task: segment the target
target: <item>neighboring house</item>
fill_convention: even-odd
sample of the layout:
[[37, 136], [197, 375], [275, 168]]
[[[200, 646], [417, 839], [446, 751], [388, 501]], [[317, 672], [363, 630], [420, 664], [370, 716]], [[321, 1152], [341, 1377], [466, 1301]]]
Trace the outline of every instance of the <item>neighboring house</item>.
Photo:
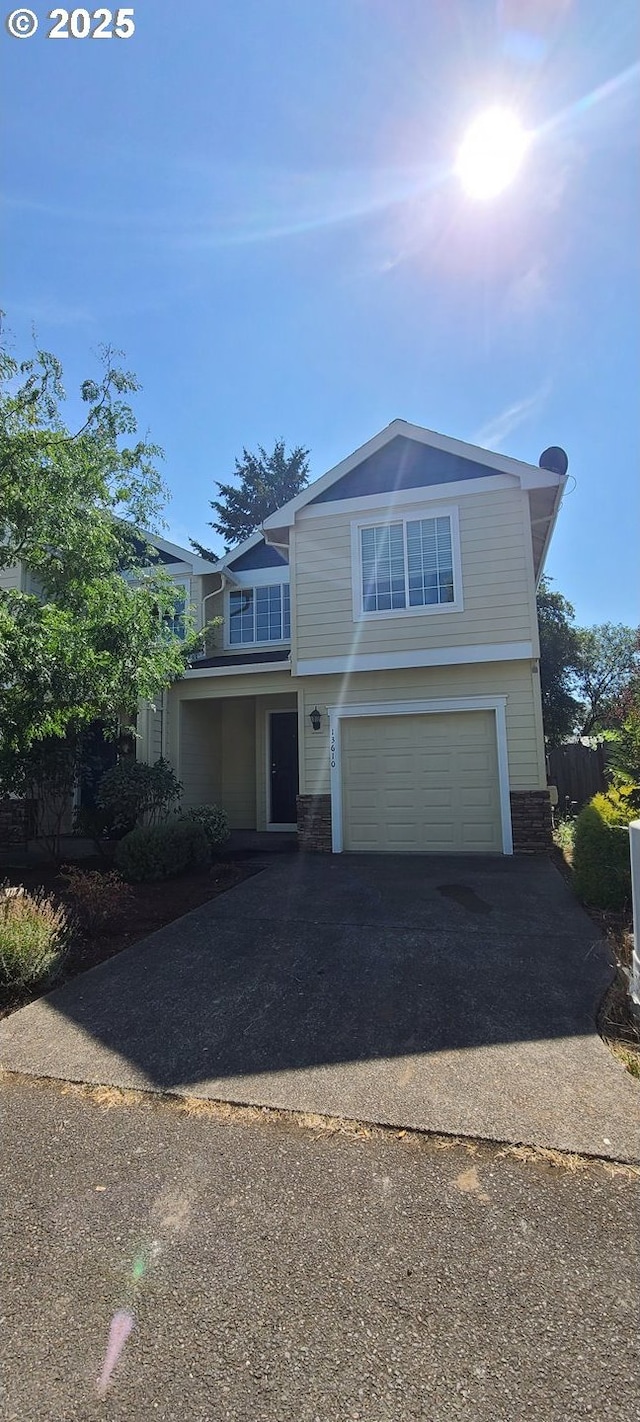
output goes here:
[[551, 834], [539, 678], [539, 645], [535, 594], [566, 481], [566, 456], [549, 450], [538, 468], [397, 420], [265, 521], [265, 527], [214, 565], [158, 539], [168, 572], [183, 582], [199, 624], [222, 618], [184, 678], [140, 715], [138, 756], [152, 760], [164, 753], [184, 784], [184, 805], [215, 802], [226, 809], [232, 828], [282, 831], [297, 828], [302, 848], [330, 851], [509, 853], [545, 847]]
[[[80, 776], [73, 799], [69, 803], [63, 822], [64, 833], [70, 833], [73, 827], [75, 810], [92, 808], [95, 803], [96, 767], [101, 765], [104, 770], [114, 763], [122, 748], [122, 743], [104, 735], [102, 724], [96, 721], [88, 730], [87, 747], [94, 762], [93, 774]], [[212, 563], [154, 534], [145, 534], [146, 541], [155, 551], [154, 562], [168, 574], [184, 591], [185, 606], [203, 573], [211, 573]], [[33, 835], [36, 820], [34, 803], [15, 795], [3, 796], [0, 792], [0, 849], [8, 844], [22, 843]], [[157, 708], [142, 705], [139, 712], [142, 741], [145, 747], [145, 754], [156, 760], [161, 754], [161, 697]], [[0, 590], [17, 590], [41, 597], [42, 583], [20, 562], [0, 570]], [[182, 619], [178, 609], [173, 628], [180, 634]]]

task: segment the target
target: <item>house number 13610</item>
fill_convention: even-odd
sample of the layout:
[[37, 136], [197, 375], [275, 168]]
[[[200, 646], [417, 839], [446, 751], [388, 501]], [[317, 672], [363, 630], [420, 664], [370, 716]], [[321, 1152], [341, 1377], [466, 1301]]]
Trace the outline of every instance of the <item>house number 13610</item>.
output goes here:
[[333, 769], [336, 765], [336, 749], [335, 734], [332, 729], [330, 744], [330, 767]]

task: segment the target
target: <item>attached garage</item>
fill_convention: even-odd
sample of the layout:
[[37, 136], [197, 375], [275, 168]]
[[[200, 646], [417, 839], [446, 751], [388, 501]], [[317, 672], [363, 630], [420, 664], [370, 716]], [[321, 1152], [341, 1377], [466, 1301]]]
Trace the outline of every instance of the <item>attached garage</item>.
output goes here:
[[334, 731], [334, 788], [340, 799], [339, 834], [341, 842], [333, 847], [353, 852], [406, 853], [510, 853], [511, 845], [505, 833], [504, 808], [500, 769], [497, 707], [427, 711], [400, 705], [383, 709], [365, 707], [342, 709]]

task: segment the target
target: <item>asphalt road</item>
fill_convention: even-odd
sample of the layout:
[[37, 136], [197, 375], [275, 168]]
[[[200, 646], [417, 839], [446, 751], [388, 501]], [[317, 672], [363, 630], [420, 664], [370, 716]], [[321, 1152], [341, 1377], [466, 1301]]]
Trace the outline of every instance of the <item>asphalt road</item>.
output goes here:
[[[571, 1170], [478, 1144], [441, 1147], [422, 1137], [375, 1132], [360, 1137], [245, 1113], [201, 1106], [193, 1117], [159, 1100], [104, 1106], [60, 1085], [4, 1082], [2, 1350], [5, 1422], [145, 1422], [153, 1418], [184, 1422], [427, 1422], [597, 1419], [637, 1422], [638, 1180], [626, 1169], [592, 1161]], [[136, 1320], [104, 1400], [96, 1393], [112, 1316], [124, 1308]]]

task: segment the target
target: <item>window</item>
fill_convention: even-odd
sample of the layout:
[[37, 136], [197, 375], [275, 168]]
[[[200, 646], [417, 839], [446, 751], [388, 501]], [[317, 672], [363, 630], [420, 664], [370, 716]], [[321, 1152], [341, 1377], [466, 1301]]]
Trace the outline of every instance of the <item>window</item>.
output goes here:
[[362, 614], [391, 613], [404, 610], [457, 607], [455, 566], [457, 550], [457, 526], [453, 511], [428, 517], [400, 519], [391, 523], [359, 527], [360, 583], [360, 609]]
[[229, 595], [229, 646], [236, 646], [254, 643], [278, 642], [290, 639], [290, 584], [271, 584], [261, 587], [231, 591]]
[[186, 634], [186, 615], [190, 598], [190, 583], [185, 580], [174, 580], [177, 595], [174, 607], [173, 615], [168, 617], [167, 622], [173, 633], [177, 637], [184, 641]]

